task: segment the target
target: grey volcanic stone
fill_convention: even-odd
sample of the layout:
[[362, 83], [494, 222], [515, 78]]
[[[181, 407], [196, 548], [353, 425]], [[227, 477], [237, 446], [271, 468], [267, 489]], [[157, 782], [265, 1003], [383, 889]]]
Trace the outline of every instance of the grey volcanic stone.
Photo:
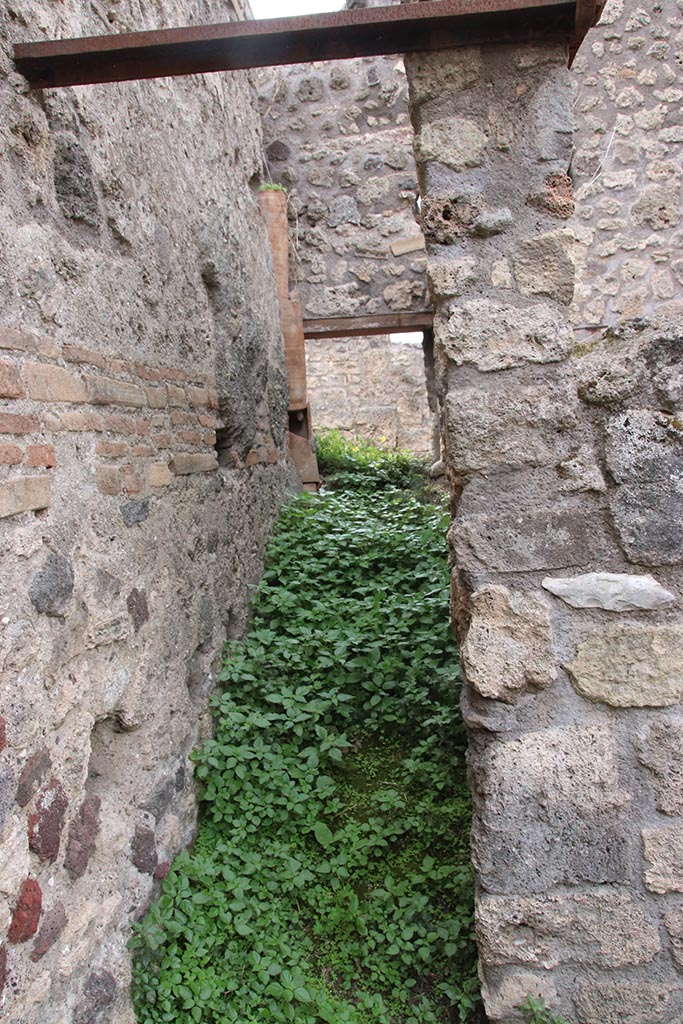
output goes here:
[[34, 607], [39, 613], [51, 616], [62, 616], [67, 603], [72, 596], [74, 585], [74, 576], [72, 567], [68, 560], [55, 552], [51, 552], [48, 556], [43, 568], [33, 576], [29, 589], [29, 597]]

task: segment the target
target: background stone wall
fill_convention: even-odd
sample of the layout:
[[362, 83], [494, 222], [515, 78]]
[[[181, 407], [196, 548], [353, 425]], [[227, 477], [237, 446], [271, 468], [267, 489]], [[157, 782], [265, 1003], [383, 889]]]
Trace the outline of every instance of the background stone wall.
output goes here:
[[426, 307], [424, 247], [415, 218], [417, 190], [403, 61], [399, 58], [370, 58], [270, 69], [259, 73], [259, 97], [263, 120], [268, 167], [272, 180], [288, 189], [293, 248], [292, 281], [299, 281], [305, 318], [375, 314]]
[[57, 3], [6, 4], [0, 16], [0, 146], [0, 543], [3, 581], [0, 599], [0, 1015], [10, 1024], [130, 1024], [128, 935], [174, 855], [192, 838], [196, 808], [189, 752], [209, 727], [207, 704], [223, 639], [240, 633], [264, 544], [289, 479], [284, 453], [287, 391], [269, 247], [253, 190], [262, 168], [262, 140], [247, 76], [235, 74], [28, 94], [10, 62], [10, 41], [219, 20], [227, 16], [224, 4]]
[[683, 278], [681, 214], [681, 179], [683, 155], [683, 25], [679, 0], [666, 0], [640, 5], [622, 0], [608, 0], [600, 26], [590, 32], [575, 62], [573, 72], [576, 94], [576, 150], [571, 164], [577, 199], [577, 266], [576, 323], [615, 325], [621, 318], [661, 313], [679, 317], [683, 311]]
[[391, 342], [387, 337], [371, 337], [327, 340], [309, 340], [306, 344], [308, 387], [316, 429], [338, 428], [348, 435], [369, 438], [390, 447], [405, 449], [426, 457], [433, 454], [433, 418], [429, 408], [422, 346]]
[[639, 322], [577, 347], [569, 318], [575, 283], [570, 234], [564, 225], [565, 174], [572, 146], [571, 88], [562, 47], [469, 49], [407, 59], [423, 207], [449, 211], [447, 237], [437, 222], [427, 231], [429, 275], [437, 307], [435, 329], [436, 376], [444, 418], [444, 453], [452, 488], [453, 621], [461, 642], [464, 679], [463, 707], [470, 734], [470, 775], [474, 798], [473, 856], [477, 874], [477, 923], [484, 997], [490, 1020], [512, 1024], [526, 995], [542, 995], [553, 1010], [580, 1024], [677, 1022], [683, 1014], [681, 967], [683, 808], [678, 798], [683, 724], [681, 585], [683, 581], [680, 324], [653, 328]]

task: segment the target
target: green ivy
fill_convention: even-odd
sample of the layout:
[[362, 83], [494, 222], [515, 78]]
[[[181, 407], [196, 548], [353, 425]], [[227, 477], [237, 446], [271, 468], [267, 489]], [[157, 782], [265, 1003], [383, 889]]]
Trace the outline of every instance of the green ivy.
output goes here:
[[458, 658], [448, 625], [449, 592], [443, 515], [402, 492], [383, 487], [380, 493], [349, 492], [296, 498], [284, 511], [267, 553], [266, 569], [254, 601], [252, 626], [245, 640], [228, 646], [221, 675], [224, 691], [214, 699], [215, 735], [195, 756], [202, 801], [201, 827], [193, 850], [178, 856], [155, 904], [134, 931], [134, 998], [139, 1024], [287, 1024], [463, 1024], [481, 1019], [473, 928], [473, 883], [469, 852], [470, 801], [465, 776], [465, 733], [458, 706]]

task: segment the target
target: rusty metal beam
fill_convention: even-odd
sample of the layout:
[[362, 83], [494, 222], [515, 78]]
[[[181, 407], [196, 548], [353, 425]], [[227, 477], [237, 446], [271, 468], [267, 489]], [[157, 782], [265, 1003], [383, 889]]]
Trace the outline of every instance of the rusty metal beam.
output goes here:
[[378, 55], [447, 49], [458, 46], [556, 37], [570, 41], [576, 30], [576, 3], [595, 6], [597, 0], [419, 0], [390, 7], [362, 8], [306, 17], [240, 22], [64, 40], [15, 44], [14, 51], [15, 65], [34, 89], [133, 80]]
[[434, 313], [430, 310], [415, 312], [400, 312], [389, 314], [310, 319], [304, 320], [304, 335], [307, 340], [352, 337], [362, 337], [424, 331], [433, 328]]

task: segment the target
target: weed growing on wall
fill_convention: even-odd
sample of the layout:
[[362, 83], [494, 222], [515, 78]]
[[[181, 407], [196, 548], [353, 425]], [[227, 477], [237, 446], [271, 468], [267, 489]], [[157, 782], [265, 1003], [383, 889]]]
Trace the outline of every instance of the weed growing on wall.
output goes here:
[[139, 1023], [266, 1024], [441, 1024], [476, 1021], [479, 1010], [469, 840], [470, 807], [464, 767], [465, 735], [458, 708], [457, 655], [448, 626], [448, 579], [442, 514], [395, 490], [300, 497], [285, 509], [267, 554], [267, 567], [255, 599], [252, 628], [246, 639], [228, 648], [222, 673], [224, 692], [214, 700], [216, 733], [195, 758], [202, 789], [202, 821], [194, 850], [178, 857], [157, 901], [135, 933], [134, 997]]

